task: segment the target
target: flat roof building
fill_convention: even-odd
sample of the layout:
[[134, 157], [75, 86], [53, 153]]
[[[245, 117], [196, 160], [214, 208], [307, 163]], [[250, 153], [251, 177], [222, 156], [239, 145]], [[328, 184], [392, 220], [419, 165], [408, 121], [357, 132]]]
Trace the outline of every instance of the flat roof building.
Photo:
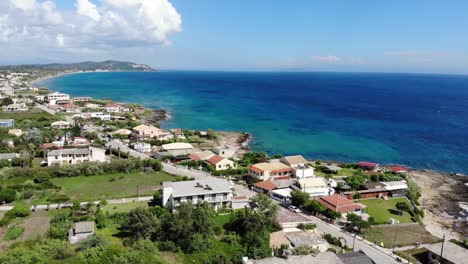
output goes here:
[[163, 191], [162, 206], [168, 206], [172, 209], [179, 207], [180, 203], [187, 202], [191, 203], [195, 205], [202, 202], [207, 202], [213, 205], [215, 209], [227, 207], [225, 208], [231, 207], [232, 190], [228, 181], [219, 179], [211, 179], [207, 180], [199, 180], [175, 182], [163, 182]]

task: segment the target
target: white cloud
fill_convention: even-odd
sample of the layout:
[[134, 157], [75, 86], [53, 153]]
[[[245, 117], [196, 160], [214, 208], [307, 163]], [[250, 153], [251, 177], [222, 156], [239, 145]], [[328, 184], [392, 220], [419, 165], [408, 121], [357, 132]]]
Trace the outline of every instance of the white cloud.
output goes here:
[[103, 51], [115, 48], [123, 48], [170, 44], [169, 35], [182, 31], [182, 20], [180, 15], [172, 4], [167, 0], [93, 0], [75, 0], [75, 10], [59, 10], [53, 1], [25, 0], [0, 0], [0, 54], [8, 52], [2, 47], [21, 46], [46, 49], [52, 49], [58, 46], [70, 52], [85, 49]]
[[323, 56], [313, 56], [312, 59], [313, 61], [324, 62], [329, 62], [327, 63], [336, 62], [340, 62], [342, 60], [341, 58], [334, 55], [327, 55]]
[[61, 47], [64, 47], [65, 45], [65, 40], [63, 34], [58, 34], [56, 37], [57, 45]]
[[77, 0], [76, 4], [75, 2], [75, 6], [77, 9], [77, 13], [80, 15], [87, 16], [94, 20], [95, 21], [99, 21], [101, 17], [96, 7], [98, 7], [96, 5], [87, 0]]

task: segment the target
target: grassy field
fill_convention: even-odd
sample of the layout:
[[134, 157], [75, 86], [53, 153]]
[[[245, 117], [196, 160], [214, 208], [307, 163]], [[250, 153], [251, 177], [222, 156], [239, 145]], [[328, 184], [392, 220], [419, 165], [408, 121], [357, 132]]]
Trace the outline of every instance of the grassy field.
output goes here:
[[392, 210], [397, 211], [396, 207], [396, 203], [401, 202], [405, 202], [409, 204], [406, 198], [396, 198], [387, 200], [379, 199], [369, 199], [359, 200], [358, 202], [363, 204], [368, 207], [364, 209], [366, 213], [373, 217], [377, 223], [381, 224], [385, 224], [390, 223], [390, 218], [392, 218], [400, 221], [400, 223], [412, 223], [411, 216], [408, 212], [403, 212], [402, 216], [392, 213]]
[[148, 203], [146, 202], [128, 202], [130, 203], [112, 204], [108, 204], [106, 205], [101, 209], [105, 212], [109, 212], [110, 214], [117, 213], [129, 212], [130, 211], [133, 209], [140, 207], [144, 207], [146, 208], [148, 207]]
[[340, 170], [339, 170], [337, 174], [335, 175], [340, 176], [353, 176], [354, 174], [354, 173], [358, 172], [358, 170], [350, 168], [344, 168]]
[[410, 246], [420, 242], [423, 244], [427, 244], [440, 242], [440, 239], [432, 235], [427, 231], [423, 227], [416, 223], [408, 224], [384, 225], [374, 226], [368, 229], [364, 232], [366, 239], [380, 246], [382, 242], [385, 248], [389, 248], [393, 247], [393, 242], [396, 234], [396, 247]]
[[214, 215], [214, 219], [215, 223], [220, 224], [218, 225], [222, 226], [230, 220], [231, 214], [220, 214], [215, 216]]
[[116, 174], [93, 176], [83, 176], [67, 178], [55, 178], [51, 180], [54, 184], [61, 186], [64, 194], [68, 196], [73, 200], [89, 201], [96, 200], [118, 198], [137, 196], [137, 189], [138, 191], [138, 195], [151, 195], [161, 187], [161, 182], [174, 180], [174, 177], [164, 172], [157, 172], [153, 173], [141, 173], [123, 174], [125, 173]]

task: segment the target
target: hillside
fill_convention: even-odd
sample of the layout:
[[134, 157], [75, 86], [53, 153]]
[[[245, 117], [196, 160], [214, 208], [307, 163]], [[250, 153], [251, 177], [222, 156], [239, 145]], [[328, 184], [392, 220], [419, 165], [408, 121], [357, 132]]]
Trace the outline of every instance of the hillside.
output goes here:
[[95, 71], [99, 70], [106, 71], [155, 71], [154, 69], [146, 65], [142, 64], [138, 64], [130, 62], [124, 62], [111, 60], [107, 60], [109, 61], [97, 62], [89, 61], [77, 63], [64, 63], [42, 64], [16, 65], [0, 66], [0, 70], [17, 71], [47, 70], [56, 71]]

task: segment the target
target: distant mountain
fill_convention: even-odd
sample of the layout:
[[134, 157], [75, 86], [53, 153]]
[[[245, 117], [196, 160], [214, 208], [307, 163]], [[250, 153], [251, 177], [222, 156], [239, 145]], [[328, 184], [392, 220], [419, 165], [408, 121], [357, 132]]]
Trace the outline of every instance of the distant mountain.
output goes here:
[[154, 69], [146, 65], [142, 64], [138, 64], [130, 62], [124, 62], [111, 60], [107, 60], [109, 61], [97, 62], [89, 61], [77, 63], [63, 63], [41, 64], [19, 65], [0, 66], [0, 70], [33, 70], [37, 69], [42, 70], [65, 71], [95, 71], [99, 70], [106, 71], [155, 71]]

